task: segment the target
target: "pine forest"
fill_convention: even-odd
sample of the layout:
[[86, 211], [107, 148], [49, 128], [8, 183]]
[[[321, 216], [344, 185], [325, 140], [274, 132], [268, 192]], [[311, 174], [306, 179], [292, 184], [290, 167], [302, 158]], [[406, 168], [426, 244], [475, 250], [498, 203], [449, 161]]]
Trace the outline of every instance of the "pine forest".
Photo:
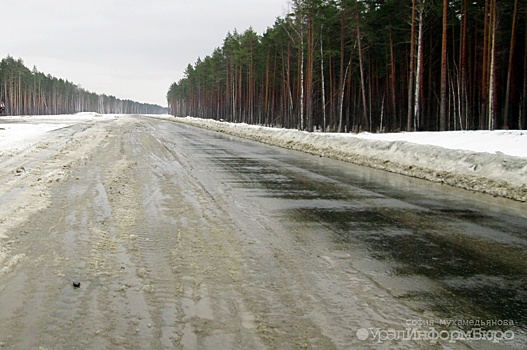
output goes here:
[[525, 129], [527, 125], [527, 0], [292, 0], [288, 14], [278, 18], [261, 36], [250, 28], [241, 33], [236, 30], [227, 34], [222, 44], [209, 55], [186, 67], [184, 78], [170, 86], [167, 96], [170, 112], [177, 116], [190, 116], [311, 131], [351, 132], [368, 131], [372, 132], [516, 129]]
[[21, 59], [16, 60], [10, 56], [0, 61], [0, 96], [5, 105], [5, 115], [26, 115], [69, 114], [83, 112], [130, 114], [153, 114], [166, 113], [166, 109], [160, 106], [119, 99], [113, 96], [101, 95], [88, 91], [66, 80], [56, 78], [40, 72], [35, 68], [31, 70], [26, 67]]

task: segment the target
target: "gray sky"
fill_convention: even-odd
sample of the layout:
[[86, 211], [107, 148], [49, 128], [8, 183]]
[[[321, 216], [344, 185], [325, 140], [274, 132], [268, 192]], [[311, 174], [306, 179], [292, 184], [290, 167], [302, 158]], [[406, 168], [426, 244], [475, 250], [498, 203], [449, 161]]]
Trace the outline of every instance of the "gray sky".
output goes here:
[[276, 17], [283, 17], [287, 9], [288, 0], [0, 0], [0, 19], [3, 29], [0, 35], [0, 58], [5, 58], [8, 54], [16, 59], [22, 58], [29, 70], [36, 66], [39, 71], [76, 83], [89, 91], [147, 103], [166, 105], [166, 93], [171, 83], [182, 78], [184, 70], [189, 63], [194, 64], [197, 58], [212, 54], [215, 47], [221, 47], [227, 32], [236, 29], [241, 33], [251, 26], [257, 33], [263, 34], [267, 27], [273, 27]]

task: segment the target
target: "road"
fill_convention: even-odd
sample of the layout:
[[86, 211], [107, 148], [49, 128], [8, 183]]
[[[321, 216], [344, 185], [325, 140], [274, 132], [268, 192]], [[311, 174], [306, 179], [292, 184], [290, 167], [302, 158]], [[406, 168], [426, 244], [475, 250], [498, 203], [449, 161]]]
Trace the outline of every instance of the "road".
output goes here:
[[[508, 348], [526, 345], [527, 309], [527, 218], [524, 204], [474, 194], [413, 179], [206, 131], [167, 120], [129, 115], [105, 121], [84, 122], [50, 132], [39, 146], [0, 156], [0, 244], [0, 347], [8, 349], [268, 349], [435, 348]], [[485, 330], [499, 331], [505, 339], [452, 341], [446, 338], [438, 341], [388, 336], [388, 331], [421, 330], [469, 331], [483, 322]]]

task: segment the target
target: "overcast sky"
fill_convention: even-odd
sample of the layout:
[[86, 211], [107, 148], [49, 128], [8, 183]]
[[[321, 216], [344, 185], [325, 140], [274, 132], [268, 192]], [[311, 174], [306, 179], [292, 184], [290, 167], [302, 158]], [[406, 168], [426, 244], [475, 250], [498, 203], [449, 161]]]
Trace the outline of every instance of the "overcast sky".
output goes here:
[[21, 57], [29, 70], [36, 66], [39, 71], [78, 84], [87, 90], [101, 94], [113, 95], [119, 98], [166, 106], [166, 94], [171, 83], [182, 78], [184, 70], [189, 63], [194, 64], [197, 58], [212, 54], [214, 48], [221, 47], [227, 32], [237, 29], [241, 33], [251, 26], [260, 35], [269, 27], [273, 27], [276, 17], [283, 17], [287, 10], [288, 0], [0, 0], [0, 19], [3, 30], [0, 36], [0, 58], [5, 58], [8, 54], [17, 59]]

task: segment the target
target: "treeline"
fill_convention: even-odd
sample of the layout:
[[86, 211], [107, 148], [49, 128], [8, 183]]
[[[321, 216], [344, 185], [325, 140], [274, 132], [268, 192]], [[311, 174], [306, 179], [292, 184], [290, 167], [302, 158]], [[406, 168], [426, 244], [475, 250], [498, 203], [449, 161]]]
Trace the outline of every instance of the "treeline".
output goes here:
[[255, 124], [274, 125], [311, 131], [317, 128], [328, 131], [348, 131], [455, 130], [509, 128], [525, 129], [527, 125], [527, 0], [315, 0], [292, 0], [290, 13], [279, 19], [261, 36], [249, 29], [242, 33], [228, 33], [222, 45], [211, 54], [186, 68], [185, 77], [170, 87], [167, 97], [171, 113], [178, 116], [192, 116]]
[[157, 114], [166, 113], [166, 108], [156, 105], [146, 104], [128, 100], [122, 100], [113, 96], [101, 95], [87, 91], [75, 84], [40, 72], [35, 68], [31, 70], [26, 67], [21, 59], [16, 60], [9, 56], [0, 61], [0, 96], [6, 107], [5, 114], [10, 115], [24, 115], [69, 114], [81, 112], [111, 113], [122, 114]]

